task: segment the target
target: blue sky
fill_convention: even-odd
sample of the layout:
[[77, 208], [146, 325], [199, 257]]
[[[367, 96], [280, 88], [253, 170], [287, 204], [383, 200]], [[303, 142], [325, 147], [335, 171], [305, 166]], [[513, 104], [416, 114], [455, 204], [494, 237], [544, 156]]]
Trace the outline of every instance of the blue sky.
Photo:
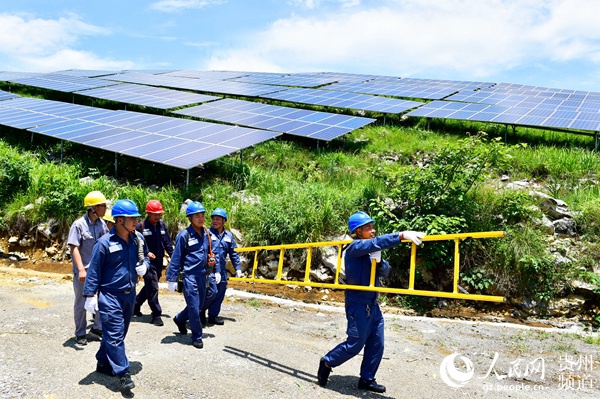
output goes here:
[[324, 71], [371, 74], [418, 78], [504, 82], [600, 92], [600, 31], [597, 27], [599, 7], [597, 0], [205, 0], [110, 0], [96, 1], [74, 0], [0, 0], [0, 71], [46, 72], [69, 69], [95, 69], [108, 70], [141, 69], [146, 70], [171, 69], [224, 70], [275, 72], [305, 72]]

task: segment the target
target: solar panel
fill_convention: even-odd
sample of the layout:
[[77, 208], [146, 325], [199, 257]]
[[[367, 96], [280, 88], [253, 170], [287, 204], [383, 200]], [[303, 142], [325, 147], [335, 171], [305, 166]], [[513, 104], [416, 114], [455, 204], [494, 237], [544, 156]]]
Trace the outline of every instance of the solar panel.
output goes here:
[[291, 74], [263, 73], [250, 73], [249, 75], [232, 79], [237, 82], [287, 86], [310, 87], [317, 87], [326, 84], [330, 84], [335, 82], [335, 79], [324, 76], [313, 75]]
[[329, 90], [309, 89], [294, 88], [278, 92], [264, 95], [260, 97], [278, 100], [308, 104], [361, 110], [388, 113], [401, 113], [413, 108], [423, 105], [423, 103], [412, 101], [395, 99], [370, 95]]
[[155, 87], [144, 86], [135, 84], [118, 84], [113, 86], [75, 92], [76, 94], [113, 101], [150, 107], [161, 109], [169, 109], [187, 105], [205, 102], [219, 99], [220, 97]]
[[56, 73], [55, 74], [37, 75], [38, 76], [18, 78], [9, 80], [10, 82], [19, 84], [53, 90], [64, 92], [73, 92], [81, 90], [107, 86], [114, 85], [115, 83], [111, 81], [100, 79], [67, 75]]
[[159, 75], [155, 75], [136, 73], [125, 73], [105, 77], [103, 78], [120, 82], [124, 82], [166, 87], [213, 93], [247, 96], [253, 97], [277, 91], [282, 89], [275, 86], [254, 84], [213, 79], [198, 79], [173, 76], [165, 74]]
[[18, 95], [0, 90], [0, 101], [19, 97]]
[[337, 83], [327, 86], [322, 87], [323, 90], [332, 90], [341, 91], [398, 97], [430, 99], [433, 100], [442, 99], [462, 90], [471, 90], [492, 85], [492, 83], [486, 82], [456, 81], [424, 79], [415, 79], [409, 78], [401, 79], [388, 78], [384, 79], [375, 79], [364, 82], [353, 82]]
[[[375, 119], [304, 110], [250, 102], [241, 100], [225, 99], [173, 112], [176, 114], [190, 116], [199, 118], [216, 120], [229, 123], [237, 123], [243, 120], [246, 126], [266, 129], [289, 134], [316, 138], [329, 140], [371, 123]], [[311, 125], [315, 125], [322, 130], [333, 127], [337, 129], [330, 129], [329, 134], [319, 136], [310, 129], [305, 128]], [[309, 117], [312, 113], [323, 117], [321, 122], [313, 122], [302, 119]], [[273, 118], [257, 120], [251, 118], [260, 115], [267, 115]], [[331, 119], [331, 123], [326, 123], [326, 119]]]

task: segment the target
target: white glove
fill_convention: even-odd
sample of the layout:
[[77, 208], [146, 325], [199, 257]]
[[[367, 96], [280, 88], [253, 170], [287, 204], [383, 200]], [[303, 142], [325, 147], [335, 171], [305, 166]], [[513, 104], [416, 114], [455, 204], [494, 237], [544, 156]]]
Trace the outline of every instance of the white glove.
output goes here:
[[221, 278], [221, 273], [217, 272], [218, 273], [214, 273], [215, 277], [216, 284], [218, 285], [221, 281], [222, 277]]
[[173, 292], [175, 292], [177, 288], [177, 282], [168, 282], [168, 291]]
[[96, 313], [98, 310], [98, 303], [97, 298], [98, 297], [95, 296], [91, 297], [86, 297], [84, 308], [91, 313]]
[[402, 233], [403, 239], [407, 239], [413, 242], [414, 244], [419, 245], [421, 244], [421, 239], [426, 236], [426, 233], [419, 232], [413, 231], [405, 231], [403, 232]]
[[136, 272], [139, 276], [143, 276], [146, 274], [147, 270], [147, 266], [143, 263], [142, 263], [135, 267]]
[[381, 251], [377, 251], [369, 254], [371, 259], [375, 259], [377, 263], [378, 262], [381, 262]]
[[242, 278], [242, 271], [240, 270], [236, 270], [236, 277], [238, 278]]

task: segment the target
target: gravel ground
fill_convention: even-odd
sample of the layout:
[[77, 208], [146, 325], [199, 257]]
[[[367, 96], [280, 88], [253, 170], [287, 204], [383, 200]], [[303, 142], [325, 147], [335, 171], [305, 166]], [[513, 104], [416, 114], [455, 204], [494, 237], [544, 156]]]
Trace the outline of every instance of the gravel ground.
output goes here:
[[94, 356], [100, 342], [94, 341], [83, 347], [74, 344], [72, 313], [72, 286], [69, 276], [0, 266], [0, 398], [116, 398], [120, 397], [163, 398], [394, 398], [600, 398], [600, 345], [586, 342], [600, 339], [573, 331], [531, 328], [505, 323], [470, 322], [386, 314], [386, 350], [377, 377], [388, 389], [383, 395], [356, 390], [361, 355], [334, 370], [325, 389], [315, 382], [319, 357], [345, 338], [345, 319], [342, 306], [312, 305], [234, 291], [229, 292], [222, 314], [226, 321], [225, 325], [205, 328], [205, 348], [199, 350], [190, 346], [190, 336], [179, 335], [171, 317], [185, 305], [182, 295], [161, 291], [165, 327], [151, 326], [149, 316], [134, 318], [126, 342], [126, 350], [132, 366], [132, 378], [137, 386], [127, 395], [120, 393], [117, 379], [96, 373]]

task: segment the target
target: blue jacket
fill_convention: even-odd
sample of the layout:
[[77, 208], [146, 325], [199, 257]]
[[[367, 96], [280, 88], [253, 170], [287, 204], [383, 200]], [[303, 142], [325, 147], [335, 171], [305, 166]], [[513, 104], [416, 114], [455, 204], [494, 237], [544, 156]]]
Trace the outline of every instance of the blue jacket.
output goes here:
[[[371, 260], [369, 254], [375, 252], [395, 246], [401, 242], [399, 238], [399, 233], [392, 233], [379, 236], [372, 239], [356, 239], [347, 246], [344, 258], [345, 264], [346, 284], [351, 285], [359, 285], [368, 286], [370, 282], [371, 268]], [[377, 300], [378, 292], [360, 291], [347, 289], [345, 292], [346, 301], [351, 302], [365, 304], [373, 304]], [[377, 264], [376, 271], [375, 285], [380, 286], [380, 277], [388, 277], [390, 270], [390, 266], [388, 262], [383, 260]]]
[[239, 253], [235, 252], [235, 248], [237, 248], [237, 244], [231, 232], [225, 229], [221, 235], [216, 229], [211, 227], [210, 229], [212, 244], [212, 249], [217, 259], [217, 264], [215, 270], [221, 273], [222, 277], [226, 279], [227, 278], [226, 263], [227, 254], [228, 254], [234, 268], [241, 271], [241, 265]]
[[147, 218], [144, 221], [137, 224], [136, 229], [144, 236], [149, 252], [151, 252], [157, 257], [150, 263], [156, 268], [163, 268], [163, 261], [165, 250], [171, 257], [173, 252], [173, 247], [171, 238], [163, 221], [159, 220], [156, 226], [152, 225]]
[[[133, 236], [130, 237], [128, 243], [118, 236], [114, 227], [109, 233], [102, 236], [98, 241], [93, 250], [92, 257], [85, 281], [83, 293], [84, 296], [93, 295], [100, 291], [115, 292], [121, 292], [133, 290], [138, 280], [138, 275], [135, 269], [138, 259], [138, 251], [137, 238]], [[147, 255], [148, 251], [147, 246], [144, 246], [144, 262], [147, 268], [150, 264]]]
[[208, 239], [207, 234], [199, 235], [191, 225], [179, 232], [175, 239], [175, 246], [166, 274], [166, 280], [170, 282], [176, 282], [180, 271], [183, 270], [184, 275], [193, 275], [206, 274], [207, 270]]

